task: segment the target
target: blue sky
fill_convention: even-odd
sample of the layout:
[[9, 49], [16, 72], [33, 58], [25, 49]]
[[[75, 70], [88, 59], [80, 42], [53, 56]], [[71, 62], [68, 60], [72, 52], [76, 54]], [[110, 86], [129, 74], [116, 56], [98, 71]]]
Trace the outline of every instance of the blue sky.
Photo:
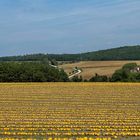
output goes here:
[[98, 50], [126, 45], [131, 45], [140, 44], [140, 0], [0, 0], [0, 56], [11, 55], [27, 54], [34, 53], [74, 53], [91, 51]]

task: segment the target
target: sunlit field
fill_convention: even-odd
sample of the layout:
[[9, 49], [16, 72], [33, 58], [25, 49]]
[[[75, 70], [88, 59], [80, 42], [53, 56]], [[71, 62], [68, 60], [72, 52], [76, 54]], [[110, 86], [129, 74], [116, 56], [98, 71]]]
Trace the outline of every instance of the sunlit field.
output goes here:
[[0, 86], [0, 139], [24, 139], [65, 140], [71, 139], [72, 140], [136, 140], [140, 140], [140, 84], [122, 83], [37, 83], [15, 84], [17, 83], [9, 84], [5, 84], [1, 83]]
[[122, 66], [128, 63], [138, 63], [136, 64], [140, 65], [140, 61], [80, 61], [82, 62], [78, 62], [69, 64], [70, 63], [61, 65], [59, 66], [62, 67], [67, 73], [68, 74], [72, 71], [74, 67], [77, 67], [82, 69], [82, 73], [80, 74], [84, 79], [88, 79], [92, 78], [95, 74], [96, 73], [100, 75], [106, 75], [110, 77], [111, 77], [113, 73], [117, 70], [122, 68]]

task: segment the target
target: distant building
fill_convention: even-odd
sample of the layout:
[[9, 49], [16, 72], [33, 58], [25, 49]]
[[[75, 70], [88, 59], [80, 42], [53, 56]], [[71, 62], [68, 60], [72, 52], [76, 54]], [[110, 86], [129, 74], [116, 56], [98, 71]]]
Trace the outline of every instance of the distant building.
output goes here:
[[140, 73], [140, 66], [138, 66], [133, 69], [129, 71], [135, 73]]

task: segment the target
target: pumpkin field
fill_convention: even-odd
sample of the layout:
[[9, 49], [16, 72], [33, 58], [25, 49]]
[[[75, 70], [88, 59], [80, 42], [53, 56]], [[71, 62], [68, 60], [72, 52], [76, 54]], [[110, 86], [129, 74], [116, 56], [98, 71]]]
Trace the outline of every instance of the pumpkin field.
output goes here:
[[136, 83], [70, 83], [1, 83], [0, 86], [0, 140], [5, 140], [3, 139], [11, 140], [20, 139], [49, 140], [115, 140], [140, 140], [140, 84]]

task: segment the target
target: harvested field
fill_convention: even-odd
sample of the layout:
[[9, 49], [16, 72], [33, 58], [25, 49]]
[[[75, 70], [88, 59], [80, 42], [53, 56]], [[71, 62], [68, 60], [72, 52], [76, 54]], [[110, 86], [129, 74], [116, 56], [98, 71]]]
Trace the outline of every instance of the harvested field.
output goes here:
[[79, 75], [82, 75], [84, 79], [89, 79], [97, 73], [101, 75], [105, 75], [110, 76], [116, 71], [114, 70], [120, 69], [123, 65], [127, 63], [131, 63], [135, 62], [139, 65], [140, 65], [140, 61], [82, 61], [80, 62], [69, 64], [60, 65], [60, 67], [62, 67], [69, 75], [69, 71], [70, 73], [74, 67], [82, 68], [83, 72]]
[[140, 84], [124, 83], [29, 83], [15, 84], [17, 83], [9, 84], [0, 84], [0, 139], [32, 139], [67, 140], [69, 139], [74, 140], [140, 140]]

